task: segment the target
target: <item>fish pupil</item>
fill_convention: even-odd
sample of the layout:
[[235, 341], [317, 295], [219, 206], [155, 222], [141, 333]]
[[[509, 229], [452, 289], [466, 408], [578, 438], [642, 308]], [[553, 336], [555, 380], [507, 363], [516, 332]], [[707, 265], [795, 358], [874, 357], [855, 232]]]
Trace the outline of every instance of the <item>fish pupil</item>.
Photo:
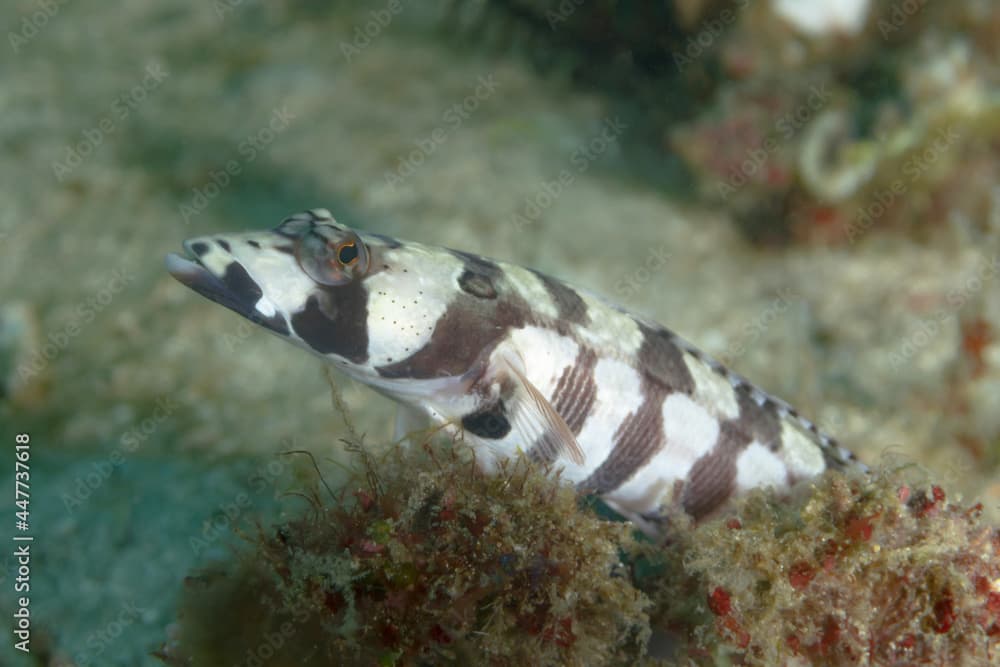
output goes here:
[[349, 264], [357, 259], [358, 255], [358, 251], [356, 245], [353, 243], [342, 245], [338, 252], [338, 260], [343, 264]]

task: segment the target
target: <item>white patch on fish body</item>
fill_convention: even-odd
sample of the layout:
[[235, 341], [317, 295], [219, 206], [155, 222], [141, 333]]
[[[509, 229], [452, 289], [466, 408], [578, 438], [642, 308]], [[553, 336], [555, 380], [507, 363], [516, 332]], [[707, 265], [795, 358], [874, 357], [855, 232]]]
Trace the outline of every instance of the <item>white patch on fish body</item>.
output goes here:
[[[200, 256], [200, 263], [208, 270], [217, 275], [223, 275], [232, 262], [234, 258], [249, 269], [245, 260], [232, 254], [215, 251], [214, 245], [209, 245], [211, 251]], [[275, 262], [277, 258], [267, 258], [258, 260], [253, 264]], [[296, 271], [300, 276], [302, 272]]]
[[541, 318], [558, 319], [558, 309], [549, 292], [535, 273], [519, 266], [503, 263], [502, 267], [508, 282], [532, 307]]
[[578, 437], [579, 441], [588, 443], [588, 456], [584, 467], [566, 463], [564, 476], [571, 481], [580, 482], [588, 478], [610, 455], [614, 447], [614, 435], [624, 415], [642, 403], [641, 380], [639, 372], [631, 365], [615, 358], [602, 357], [597, 359], [593, 374], [596, 390], [595, 401]]
[[807, 437], [797, 425], [784, 421], [782, 425], [781, 437], [785, 454], [784, 460], [791, 474], [798, 480], [811, 478], [821, 473], [826, 467], [822, 451], [814, 439]]
[[275, 306], [267, 297], [262, 295], [255, 305], [255, 309], [265, 317], [273, 317], [278, 312]]
[[[261, 260], [252, 262], [240, 259], [240, 253], [236, 252], [234, 256], [241, 261], [257, 284], [269, 286], [264, 291], [264, 296], [270, 308], [282, 312], [291, 312], [301, 307], [299, 300], [303, 291], [312, 287], [311, 281], [298, 270], [294, 257], [284, 254], [264, 256]], [[274, 313], [261, 312], [269, 317]]]
[[668, 435], [664, 448], [656, 455], [661, 458], [660, 465], [670, 472], [669, 477], [680, 479], [686, 476], [696, 461], [709, 452], [719, 435], [719, 423], [702, 404], [684, 394], [671, 394], [664, 400], [662, 408], [664, 430]]
[[668, 396], [663, 402], [662, 408], [664, 431], [667, 435], [665, 444], [646, 465], [620, 487], [615, 495], [619, 505], [637, 513], [644, 513], [661, 501], [664, 493], [668, 492], [676, 481], [684, 479], [699, 458], [710, 452], [719, 435], [719, 423], [703, 406], [685, 395], [676, 393]]
[[642, 334], [635, 318], [618, 309], [609, 306], [605, 300], [596, 298], [583, 291], [578, 291], [592, 315], [593, 326], [578, 326], [576, 332], [582, 343], [598, 350], [613, 352], [614, 356], [625, 359], [636, 355], [642, 343]]
[[686, 364], [695, 384], [695, 390], [694, 399], [700, 404], [707, 407], [715, 417], [721, 420], [732, 419], [739, 415], [739, 410], [730, 380], [709, 368], [702, 360], [689, 354], [684, 356]]
[[511, 332], [509, 343], [516, 351], [523, 361], [525, 372], [527, 376], [544, 395], [552, 396], [560, 373], [567, 367], [574, 363], [579, 352], [580, 345], [574, 340], [548, 328], [529, 325]]
[[417, 280], [409, 271], [393, 270], [374, 275], [366, 284], [368, 292], [369, 364], [379, 366], [403, 359], [422, 347], [430, 340], [437, 322], [447, 309], [448, 301], [426, 293], [426, 281]]
[[753, 440], [739, 456], [736, 462], [736, 486], [738, 491], [744, 492], [753, 488], [769, 486], [780, 488], [785, 485], [787, 472], [786, 463], [768, 448]]

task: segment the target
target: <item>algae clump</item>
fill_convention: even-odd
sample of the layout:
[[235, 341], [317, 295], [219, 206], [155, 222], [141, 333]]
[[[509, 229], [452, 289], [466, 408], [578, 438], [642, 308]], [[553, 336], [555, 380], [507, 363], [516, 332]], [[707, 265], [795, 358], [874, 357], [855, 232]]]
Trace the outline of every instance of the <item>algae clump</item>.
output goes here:
[[866, 478], [829, 473], [814, 482], [806, 497], [789, 501], [770, 492], [754, 492], [738, 503], [735, 513], [691, 528], [675, 523], [670, 567], [663, 567], [661, 578], [647, 588], [657, 604], [653, 628], [669, 629], [690, 658], [708, 665], [725, 661], [754, 665], [813, 664], [893, 665], [904, 664], [989, 664], [1000, 656], [1000, 531], [980, 521], [981, 505], [966, 507], [948, 501], [942, 487], [925, 482], [927, 489], [918, 491], [902, 469], [876, 472]]
[[236, 561], [188, 580], [176, 636], [160, 655], [172, 664], [345, 665], [477, 664], [490, 665], [575, 665], [633, 664], [643, 654], [648, 634], [648, 599], [632, 585], [620, 561], [620, 546], [630, 541], [628, 525], [603, 520], [580, 505], [574, 489], [524, 459], [510, 460], [496, 476], [481, 473], [465, 447], [431, 445], [391, 449], [378, 463], [366, 455], [364, 468], [331, 499], [313, 491], [310, 511], [270, 530], [261, 529]]
[[495, 476], [479, 471], [470, 448], [451, 442], [390, 448], [377, 458], [353, 438], [347, 445], [362, 464], [338, 491], [309, 489], [310, 507], [300, 515], [268, 529], [258, 526], [232, 560], [187, 578], [175, 634], [157, 655], [171, 665], [607, 665], [986, 664], [1000, 653], [1000, 530], [981, 521], [981, 507], [949, 503], [944, 489], [900, 469], [856, 476], [830, 472], [790, 496], [759, 490], [736, 502], [730, 513], [696, 524], [678, 510], [672, 511], [665, 542], [636, 539], [627, 523], [605, 520], [589, 509], [570, 485], [522, 457], [506, 462]]

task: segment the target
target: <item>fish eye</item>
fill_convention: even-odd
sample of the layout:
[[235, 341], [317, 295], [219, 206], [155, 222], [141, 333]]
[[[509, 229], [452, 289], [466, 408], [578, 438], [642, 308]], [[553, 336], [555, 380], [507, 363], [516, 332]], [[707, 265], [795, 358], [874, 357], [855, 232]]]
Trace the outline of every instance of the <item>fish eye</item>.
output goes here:
[[356, 234], [349, 231], [336, 233], [340, 238], [330, 238], [313, 230], [302, 237], [296, 243], [295, 254], [299, 265], [306, 274], [317, 283], [333, 286], [345, 285], [365, 275], [368, 269], [369, 257], [367, 248]]
[[337, 252], [337, 258], [341, 264], [348, 266], [357, 261], [359, 256], [357, 247], [354, 241], [344, 243], [340, 246]]

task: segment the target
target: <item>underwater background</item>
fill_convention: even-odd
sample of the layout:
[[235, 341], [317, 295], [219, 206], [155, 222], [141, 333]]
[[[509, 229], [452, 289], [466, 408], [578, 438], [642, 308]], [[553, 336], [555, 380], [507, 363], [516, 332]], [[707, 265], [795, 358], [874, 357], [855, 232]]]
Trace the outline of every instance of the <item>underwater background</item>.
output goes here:
[[[0, 74], [0, 433], [4, 444], [0, 495], [9, 505], [0, 570], [0, 603], [10, 628], [0, 646], [0, 665], [121, 665], [174, 664], [254, 664], [248, 657], [197, 659], [181, 645], [185, 591], [269, 529], [310, 509], [300, 492], [317, 481], [309, 451], [328, 485], [345, 483], [359, 436], [375, 451], [391, 439], [393, 403], [337, 375], [338, 411], [318, 361], [182, 287], [164, 271], [164, 256], [193, 235], [270, 228], [291, 212], [321, 206], [350, 226], [526, 265], [596, 292], [657, 320], [775, 395], [784, 397], [875, 468], [914, 470], [995, 527], [1000, 516], [1000, 3], [984, 0], [933, 3], [920, 0], [701, 0], [645, 1], [521, 0], [326, 2], [315, 0], [16, 0], [4, 3]], [[925, 630], [952, 664], [987, 664], [990, 654], [944, 649], [960, 595], [953, 590], [929, 603], [937, 618]], [[621, 664], [571, 653], [582, 630], [564, 619], [526, 632], [567, 664]], [[995, 568], [967, 585], [983, 611], [968, 618], [996, 642], [1000, 611], [1000, 574]], [[18, 650], [19, 564], [14, 537], [30, 534], [30, 655]], [[435, 629], [424, 657], [386, 648], [380, 664], [474, 664]], [[724, 642], [746, 649], [724, 596], [715, 585], [695, 595]], [[16, 529], [15, 461], [26, 450], [30, 467], [30, 528]], [[210, 617], [221, 629], [239, 615], [222, 605]], [[702, 650], [686, 657], [707, 664], [734, 659]], [[831, 630], [816, 642], [820, 656], [840, 637]], [[750, 652], [735, 660], [767, 665], [770, 654]], [[972, 550], [986, 557], [1000, 540], [987, 538]], [[915, 513], [934, 515], [937, 491]], [[904, 637], [896, 658], [917, 660]], [[30, 434], [30, 449], [15, 449], [17, 434]], [[851, 535], [871, 533], [851, 515]]]

